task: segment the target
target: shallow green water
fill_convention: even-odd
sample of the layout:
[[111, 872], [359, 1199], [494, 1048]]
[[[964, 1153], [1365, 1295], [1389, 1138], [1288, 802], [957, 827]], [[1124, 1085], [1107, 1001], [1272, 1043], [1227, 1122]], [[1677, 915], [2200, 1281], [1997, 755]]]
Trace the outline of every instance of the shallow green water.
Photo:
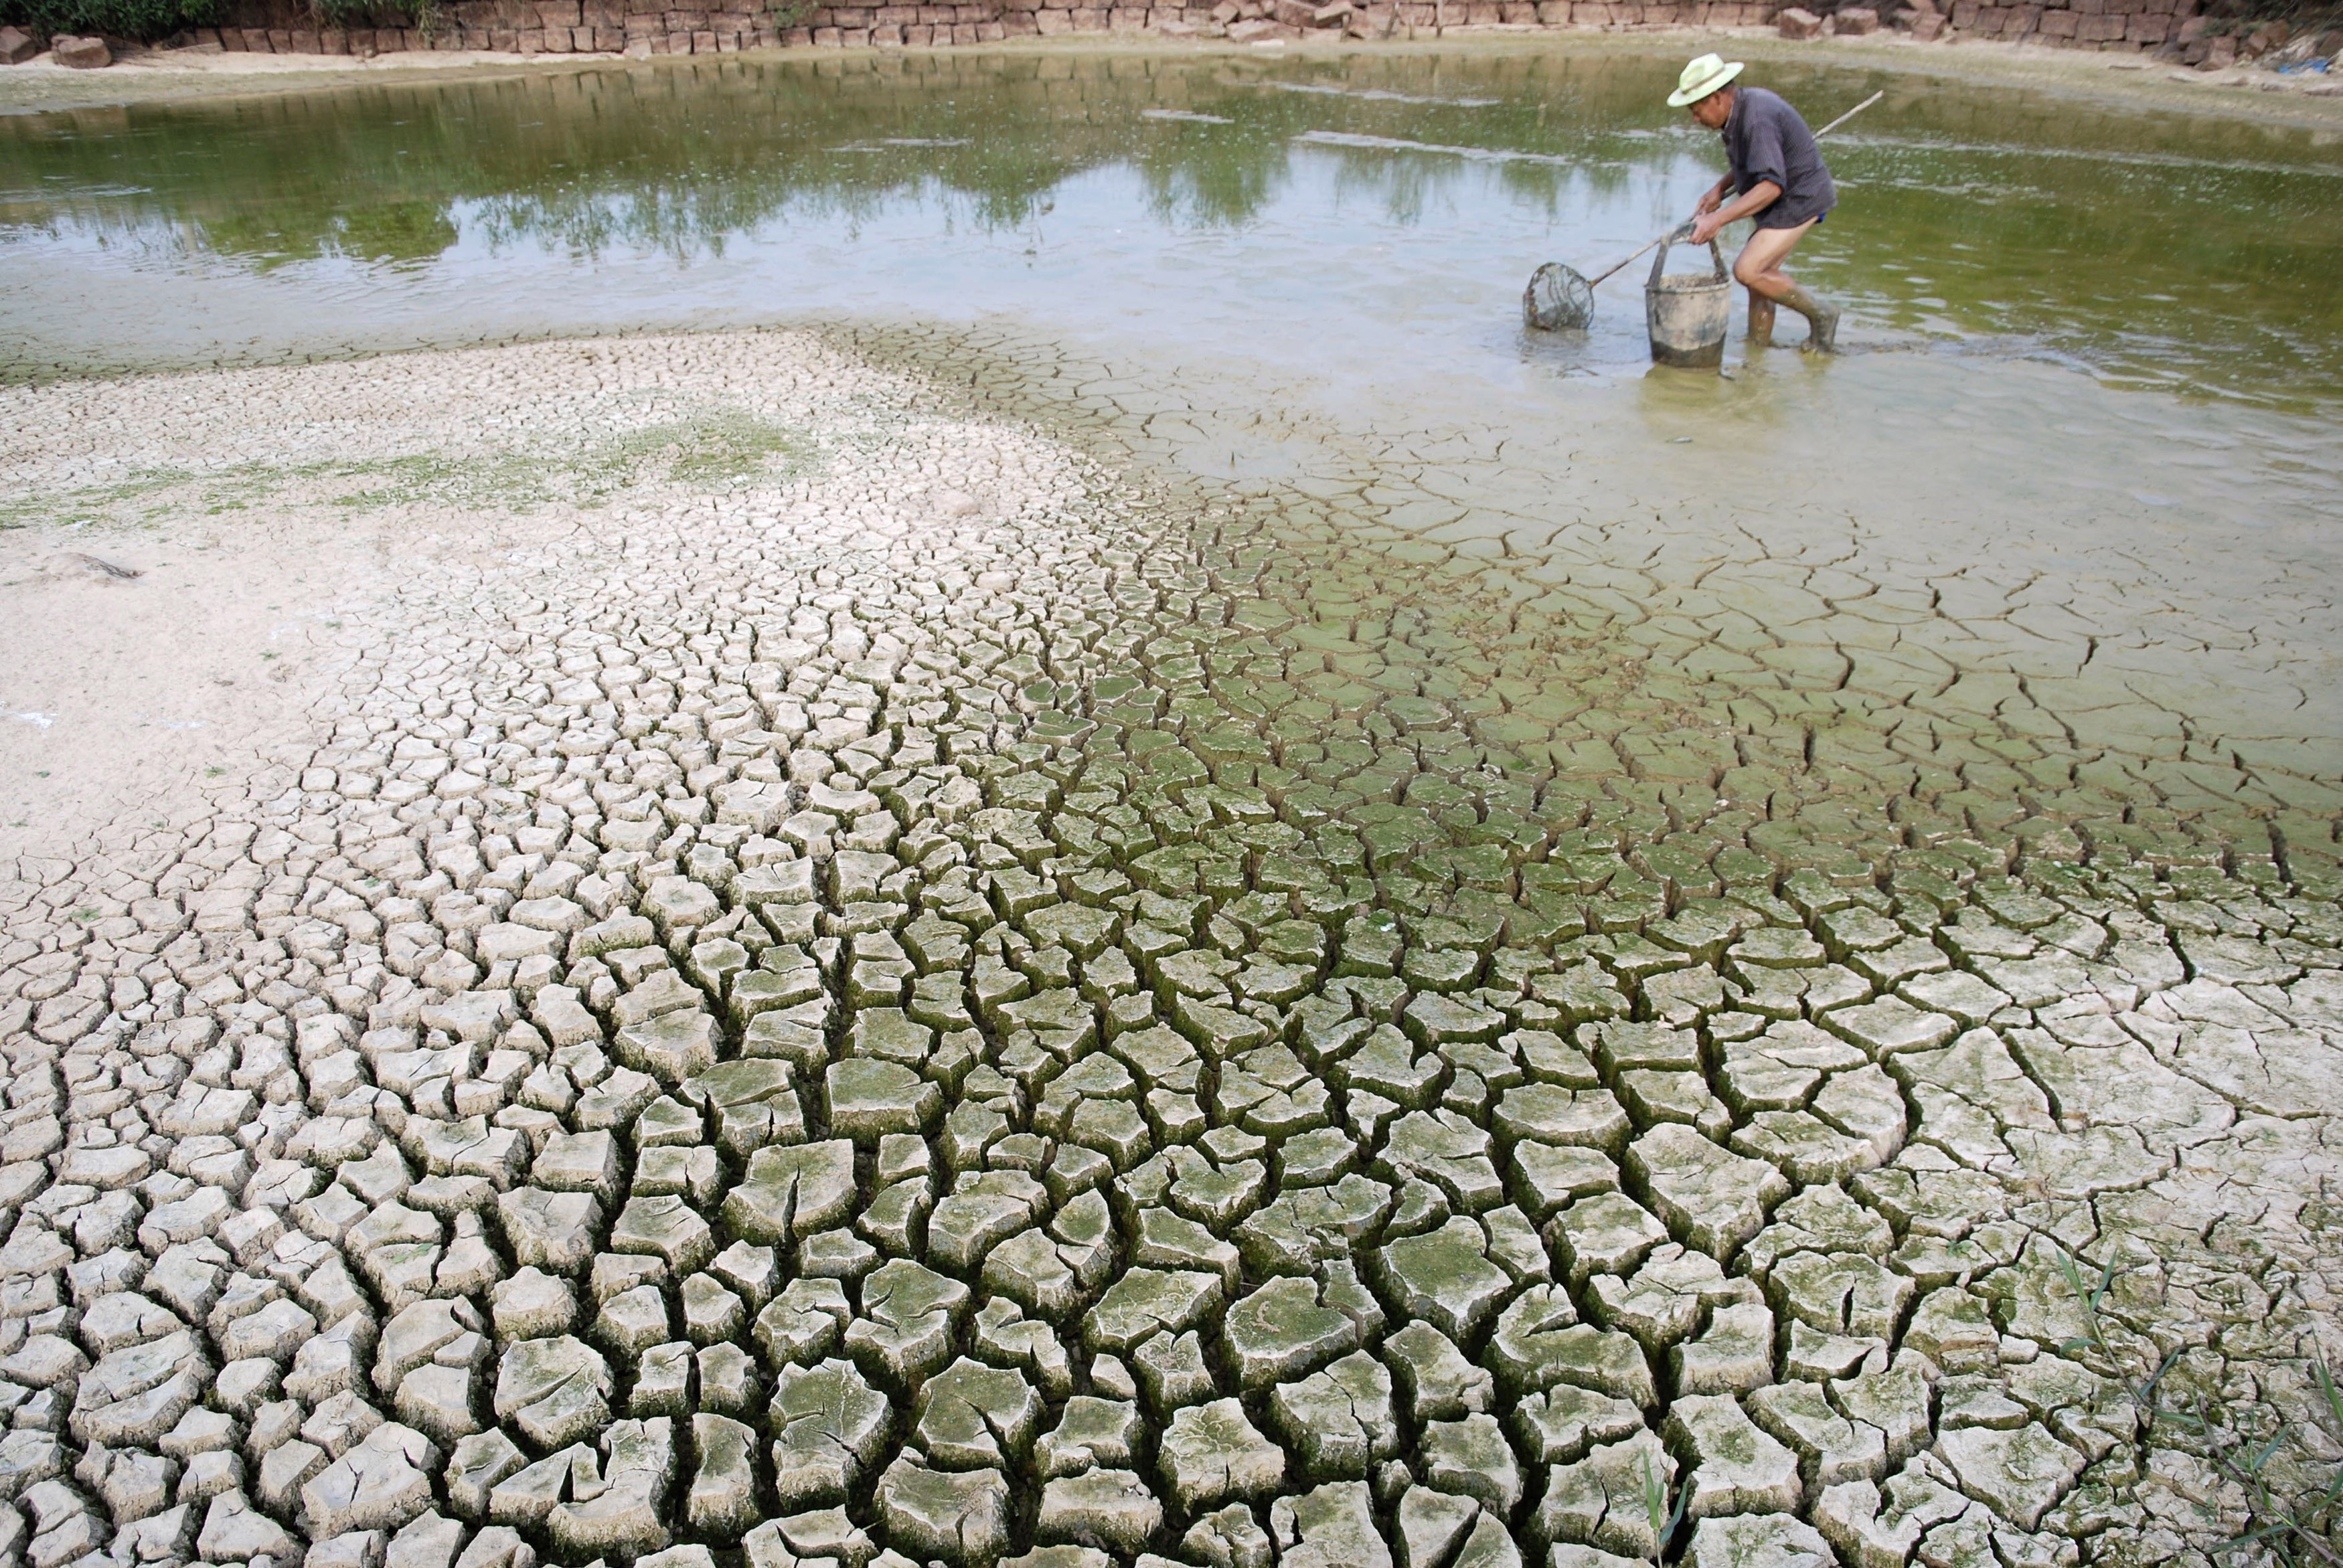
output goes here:
[[[0, 325], [14, 359], [129, 362], [217, 353], [804, 310], [1219, 315], [1246, 342], [1245, 313], [1447, 320], [1458, 333], [1503, 333], [1512, 295], [1536, 260], [1561, 256], [1592, 271], [1685, 206], [1715, 160], [1714, 142], [1661, 104], [1669, 59], [1538, 51], [1301, 61], [1078, 56], [851, 58], [628, 69], [16, 117], [0, 125], [0, 275], [11, 286]], [[1847, 205], [1805, 249], [1815, 279], [1854, 298], [1870, 341], [1969, 344], [2069, 358], [2110, 377], [2259, 400], [2324, 402], [2343, 387], [2331, 347], [2343, 325], [2343, 152], [2307, 132], [2112, 112], [2036, 95], [1952, 87], [1853, 71], [1773, 68], [1765, 75], [1823, 119], [1880, 86], [1889, 95], [1831, 149]], [[1573, 362], [1640, 362], [1634, 278], [1611, 285], [1600, 329]], [[56, 306], [105, 290], [103, 319]]]

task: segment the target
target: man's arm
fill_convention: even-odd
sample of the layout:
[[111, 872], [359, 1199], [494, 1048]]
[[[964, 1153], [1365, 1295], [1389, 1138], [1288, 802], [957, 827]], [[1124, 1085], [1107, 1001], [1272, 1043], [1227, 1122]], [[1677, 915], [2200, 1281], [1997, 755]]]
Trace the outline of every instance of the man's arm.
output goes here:
[[1760, 213], [1782, 196], [1782, 186], [1770, 179], [1761, 181], [1731, 204], [1719, 209], [1713, 207], [1712, 199], [1720, 193], [1713, 192], [1710, 198], [1704, 198], [1692, 228], [1691, 244], [1706, 244], [1729, 223]]

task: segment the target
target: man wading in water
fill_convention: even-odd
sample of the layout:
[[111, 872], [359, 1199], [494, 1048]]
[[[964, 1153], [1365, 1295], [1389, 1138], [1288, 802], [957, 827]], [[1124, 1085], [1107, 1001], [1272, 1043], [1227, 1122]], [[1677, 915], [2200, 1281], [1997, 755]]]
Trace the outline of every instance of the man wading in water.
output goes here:
[[1693, 244], [1707, 244], [1730, 222], [1751, 216], [1757, 226], [1734, 263], [1734, 276], [1749, 292], [1749, 341], [1769, 345], [1778, 304], [1805, 316], [1812, 327], [1807, 349], [1834, 353], [1840, 311], [1794, 281], [1780, 266], [1798, 243], [1836, 204], [1835, 187], [1805, 121], [1782, 97], [1768, 90], [1731, 85], [1745, 66], [1711, 54], [1691, 61], [1668, 101], [1672, 106], [1688, 107], [1697, 124], [1721, 132], [1730, 171], [1700, 198], [1690, 234]]

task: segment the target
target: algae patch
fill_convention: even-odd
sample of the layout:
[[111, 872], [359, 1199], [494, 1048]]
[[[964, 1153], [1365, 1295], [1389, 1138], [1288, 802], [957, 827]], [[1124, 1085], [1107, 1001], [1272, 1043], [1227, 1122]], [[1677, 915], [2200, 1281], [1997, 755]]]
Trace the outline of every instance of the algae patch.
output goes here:
[[176, 514], [220, 515], [267, 505], [326, 504], [358, 512], [426, 505], [521, 513], [547, 504], [599, 507], [631, 490], [648, 487], [717, 495], [809, 477], [820, 467], [820, 450], [810, 435], [736, 406], [719, 404], [589, 437], [566, 447], [529, 442], [464, 451], [442, 447], [392, 456], [291, 462], [247, 460], [201, 472], [183, 467], [139, 468], [109, 482], [35, 490], [0, 503], [0, 528], [85, 523], [150, 524]]

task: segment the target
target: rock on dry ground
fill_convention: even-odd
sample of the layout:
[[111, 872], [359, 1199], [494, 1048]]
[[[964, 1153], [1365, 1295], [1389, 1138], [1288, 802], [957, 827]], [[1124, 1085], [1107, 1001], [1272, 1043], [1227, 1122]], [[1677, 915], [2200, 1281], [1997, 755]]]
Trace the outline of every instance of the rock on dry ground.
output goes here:
[[[1695, 1562], [2040, 1565], [2197, 1560], [2244, 1516], [2197, 1458], [2141, 1427], [2105, 1365], [2065, 1347], [2083, 1325], [2057, 1252], [2116, 1267], [2109, 1310], [2126, 1351], [2180, 1352], [2171, 1384], [2298, 1417], [2315, 1350], [2333, 1350], [2343, 927], [2330, 779], [2252, 777], [2185, 744], [2130, 755], [1922, 696], [1867, 708], [1808, 628], [1650, 658], [1447, 551], [1284, 498], [1174, 482], [1117, 456], [1111, 427], [1046, 427], [804, 335], [755, 334], [516, 347], [0, 393], [11, 489], [155, 508], [168, 529], [204, 501], [331, 528], [392, 518], [391, 568], [324, 634], [308, 736], [225, 779], [179, 780], [8, 867], [0, 961], [0, 1562], [499, 1568], [547, 1560], [1130, 1563], [1600, 1563], [1652, 1550], [1646, 1476], [1684, 1487]], [[449, 529], [496, 548], [420, 548]]]

